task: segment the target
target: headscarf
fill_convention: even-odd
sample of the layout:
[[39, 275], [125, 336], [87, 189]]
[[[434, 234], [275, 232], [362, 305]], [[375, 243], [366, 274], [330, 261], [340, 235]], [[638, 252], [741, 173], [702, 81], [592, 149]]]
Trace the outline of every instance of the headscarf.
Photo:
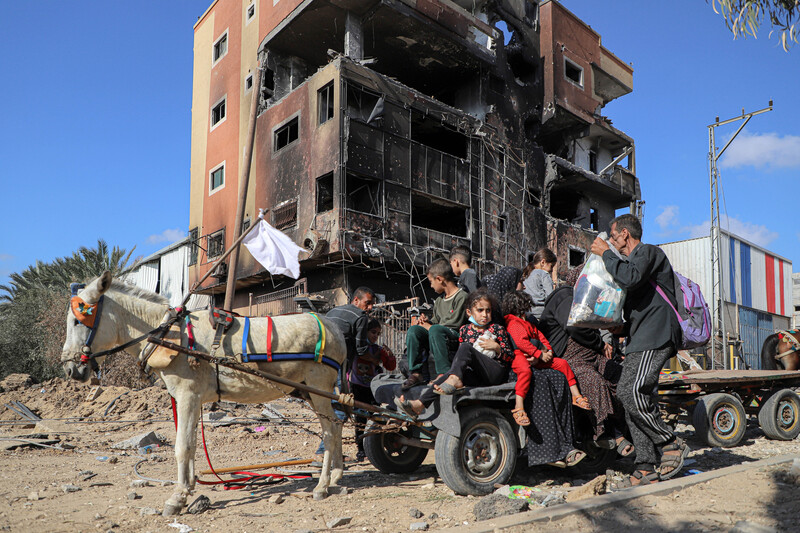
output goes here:
[[498, 301], [502, 301], [503, 296], [509, 292], [515, 291], [522, 275], [522, 271], [515, 267], [507, 266], [501, 268], [497, 273], [488, 276], [483, 280], [483, 284], [489, 293], [495, 297]]

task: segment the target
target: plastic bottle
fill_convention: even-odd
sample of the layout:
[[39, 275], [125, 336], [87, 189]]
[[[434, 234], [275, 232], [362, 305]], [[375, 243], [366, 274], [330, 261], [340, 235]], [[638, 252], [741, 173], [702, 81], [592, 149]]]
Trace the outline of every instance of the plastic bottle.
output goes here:
[[146, 455], [151, 453], [161, 446], [158, 444], [149, 444], [138, 449], [138, 453], [141, 455]]

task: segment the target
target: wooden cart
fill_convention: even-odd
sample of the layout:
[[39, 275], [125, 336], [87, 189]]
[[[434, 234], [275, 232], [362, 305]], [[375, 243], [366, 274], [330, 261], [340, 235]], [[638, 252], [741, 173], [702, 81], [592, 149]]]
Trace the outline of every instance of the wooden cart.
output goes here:
[[764, 370], [691, 370], [662, 374], [659, 383], [659, 401], [667, 421], [686, 420], [694, 426], [696, 434], [712, 446], [731, 447], [738, 445], [744, 436], [747, 423], [747, 414], [757, 415], [760, 427], [768, 438], [779, 440], [793, 440], [800, 434], [800, 396], [791, 388], [800, 386], [800, 371]]

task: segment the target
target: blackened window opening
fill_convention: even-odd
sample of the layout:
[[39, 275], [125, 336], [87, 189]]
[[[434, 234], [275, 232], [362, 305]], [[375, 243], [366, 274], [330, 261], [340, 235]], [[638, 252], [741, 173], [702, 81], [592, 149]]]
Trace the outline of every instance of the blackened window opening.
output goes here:
[[595, 208], [591, 208], [590, 211], [590, 219], [591, 229], [595, 231], [599, 231], [599, 216], [597, 211]]
[[412, 220], [413, 225], [452, 235], [463, 237], [467, 237], [468, 208], [438, 201], [430, 197], [412, 192], [411, 198]]
[[573, 249], [569, 249], [569, 267], [572, 268], [580, 266], [584, 263], [585, 259], [585, 252], [580, 250]]
[[382, 204], [381, 181], [362, 177], [352, 173], [348, 173], [346, 177], [346, 208], [356, 211], [373, 215], [382, 215]]
[[598, 167], [597, 152], [593, 151], [589, 151], [588, 156], [589, 154], [589, 171], [596, 174], [598, 171]]
[[576, 65], [576, 64], [565, 58], [564, 66], [565, 72], [565, 77], [579, 86], [583, 88], [583, 69]]
[[318, 123], [322, 124], [333, 118], [334, 114], [334, 89], [332, 81], [318, 91]]
[[350, 118], [366, 122], [369, 118], [378, 103], [380, 96], [374, 93], [365, 90], [358, 86], [351, 84], [347, 84], [347, 111]]
[[287, 123], [276, 130], [274, 135], [275, 139], [275, 146], [274, 150], [277, 151], [285, 147], [295, 141], [299, 138], [299, 121], [297, 117], [295, 117]]
[[273, 70], [269, 69], [265, 69], [262, 80], [262, 95], [265, 100], [267, 100], [273, 97], [275, 88], [275, 74]]
[[555, 218], [571, 221], [577, 218], [580, 196], [574, 192], [567, 190], [552, 190], [550, 197], [550, 214]]
[[463, 159], [467, 158], [469, 138], [450, 127], [445, 125], [440, 120], [435, 120], [420, 113], [414, 112], [411, 118], [411, 139], [427, 146]]
[[329, 173], [323, 176], [322, 176], [317, 179], [316, 199], [316, 213], [322, 213], [332, 210], [334, 206], [334, 186], [333, 173]]

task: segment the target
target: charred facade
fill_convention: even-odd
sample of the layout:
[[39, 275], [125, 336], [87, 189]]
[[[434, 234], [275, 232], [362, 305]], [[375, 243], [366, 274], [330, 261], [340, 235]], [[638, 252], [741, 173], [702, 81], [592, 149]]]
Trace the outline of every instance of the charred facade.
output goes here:
[[[253, 313], [253, 302], [298, 293], [286, 302], [319, 307], [341, 303], [358, 285], [370, 285], [389, 301], [424, 295], [425, 265], [459, 243], [471, 247], [479, 275], [484, 276], [503, 265], [524, 266], [538, 248], [548, 245], [559, 254], [561, 270], [582, 262], [593, 236], [623, 207], [638, 213], [640, 194], [634, 166], [633, 141], [598, 113], [605, 103], [632, 90], [632, 69], [601, 47], [599, 36], [556, 2], [433, 0], [317, 0], [246, 3], [238, 0], [218, 0], [195, 26], [197, 54], [205, 41], [212, 43], [212, 66], [207, 78], [195, 59], [191, 230], [200, 250], [190, 274], [196, 279], [206, 271], [221, 243], [230, 247], [236, 206], [237, 174], [244, 138], [242, 133], [250, 98], [259, 97], [253, 162], [246, 206], [246, 224], [255, 219], [259, 208], [268, 209], [266, 219], [310, 252], [302, 262], [304, 282], [272, 277], [246, 253], [239, 256], [235, 308]], [[219, 67], [226, 58], [214, 59], [223, 27], [234, 65]], [[246, 86], [258, 61], [264, 70], [262, 87]], [[222, 294], [222, 278], [211, 279], [204, 292]], [[233, 124], [218, 123], [220, 100]], [[208, 109], [201, 117], [202, 93], [207, 91]]]

